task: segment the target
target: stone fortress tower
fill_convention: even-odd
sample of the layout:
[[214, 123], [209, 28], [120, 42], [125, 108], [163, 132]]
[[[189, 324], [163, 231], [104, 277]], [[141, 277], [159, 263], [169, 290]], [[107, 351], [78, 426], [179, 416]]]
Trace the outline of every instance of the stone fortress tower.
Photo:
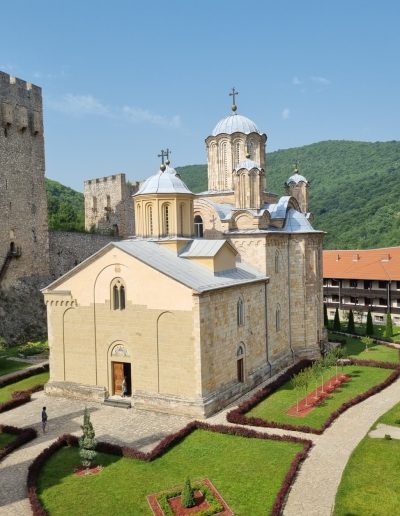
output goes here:
[[126, 181], [126, 177], [124, 173], [121, 173], [113, 175], [84, 181], [85, 217], [85, 227], [86, 231], [90, 231], [94, 228], [100, 233], [108, 234], [125, 238], [133, 235], [135, 230], [135, 223], [133, 202], [132, 195], [138, 191], [139, 187], [139, 182], [130, 183]]
[[0, 202], [2, 221], [0, 228], [0, 288], [11, 287], [20, 278], [35, 276], [46, 276], [49, 272], [49, 255], [47, 205], [44, 174], [45, 170], [42, 100], [41, 88], [0, 71], [0, 187], [1, 191]]

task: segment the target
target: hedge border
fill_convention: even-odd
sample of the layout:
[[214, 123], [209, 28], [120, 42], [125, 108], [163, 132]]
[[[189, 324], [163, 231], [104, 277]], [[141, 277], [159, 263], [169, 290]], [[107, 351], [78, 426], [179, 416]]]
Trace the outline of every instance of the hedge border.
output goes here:
[[[266, 440], [272, 440], [284, 442], [292, 442], [304, 445], [303, 449], [297, 453], [291, 463], [290, 467], [283, 480], [274, 502], [271, 515], [276, 516], [280, 515], [290, 488], [293, 483], [300, 465], [305, 460], [312, 445], [312, 441], [292, 436], [271, 435], [250, 429], [223, 425], [211, 425], [203, 422], [193, 421], [177, 432], [165, 437], [151, 452], [142, 452], [134, 448], [103, 442], [97, 442], [97, 451], [140, 460], [150, 462], [161, 456], [179, 443], [192, 432], [198, 429], [219, 433], [249, 438], [256, 438]], [[60, 449], [65, 446], [78, 446], [78, 437], [68, 434], [64, 434], [38, 455], [29, 467], [28, 471], [27, 484], [28, 495], [34, 516], [47, 516], [48, 514], [41, 503], [38, 496], [38, 481], [41, 469], [47, 460]]]
[[38, 384], [28, 389], [19, 391], [15, 391], [11, 393], [12, 399], [6, 401], [0, 404], [0, 413], [8, 411], [31, 401], [31, 395], [36, 392], [44, 390], [44, 384]]
[[49, 371], [49, 364], [44, 364], [46, 365], [39, 366], [21, 371], [17, 371], [9, 375], [8, 374], [6, 379], [0, 377], [0, 388], [4, 387], [11, 384], [38, 374]]
[[278, 428], [286, 430], [295, 431], [320, 435], [344, 412], [353, 406], [378, 393], [390, 385], [400, 377], [400, 364], [394, 364], [386, 362], [382, 362], [352, 359], [348, 359], [350, 364], [369, 367], [374, 367], [394, 370], [392, 374], [385, 380], [381, 383], [374, 386], [344, 403], [330, 415], [323, 425], [321, 429], [316, 429], [307, 425], [295, 425], [276, 422], [254, 417], [247, 417], [245, 414], [251, 410], [256, 405], [262, 401], [274, 392], [294, 374], [298, 372], [298, 365], [303, 363], [302, 370], [305, 366], [303, 360], [288, 370], [279, 378], [267, 386], [257, 392], [248, 400], [242, 403], [227, 414], [227, 420], [232, 423], [243, 425], [271, 428]]
[[0, 449], [0, 461], [3, 459], [13, 451], [23, 445], [29, 442], [37, 437], [37, 431], [32, 428], [26, 428], [22, 429], [17, 427], [5, 425], [0, 425], [0, 433], [8, 433], [17, 436], [15, 440]]
[[[400, 349], [395, 346], [392, 344], [396, 344], [400, 345], [400, 342], [393, 341], [388, 338], [381, 337], [369, 336], [375, 343], [383, 345], [392, 349]], [[341, 331], [335, 331], [331, 329], [328, 330], [328, 331], [335, 334], [350, 337], [361, 339], [367, 335], [363, 335]]]

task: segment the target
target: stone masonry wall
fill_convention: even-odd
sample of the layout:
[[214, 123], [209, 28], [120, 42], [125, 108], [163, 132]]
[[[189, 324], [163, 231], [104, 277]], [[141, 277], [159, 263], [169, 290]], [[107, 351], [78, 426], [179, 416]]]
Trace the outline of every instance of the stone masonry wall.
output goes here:
[[[21, 277], [47, 275], [49, 269], [47, 207], [44, 173], [45, 169], [42, 102], [41, 88], [0, 71], [0, 207], [2, 218], [0, 229], [0, 273], [1, 288], [7, 288], [15, 283]], [[7, 254], [13, 250], [11, 259], [6, 262]]]

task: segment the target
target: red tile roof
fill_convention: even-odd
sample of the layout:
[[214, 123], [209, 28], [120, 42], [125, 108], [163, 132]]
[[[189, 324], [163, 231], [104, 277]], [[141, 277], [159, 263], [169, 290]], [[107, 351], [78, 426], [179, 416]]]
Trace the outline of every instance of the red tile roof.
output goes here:
[[364, 250], [331, 250], [323, 251], [323, 278], [382, 280], [400, 280], [400, 247], [383, 248]]

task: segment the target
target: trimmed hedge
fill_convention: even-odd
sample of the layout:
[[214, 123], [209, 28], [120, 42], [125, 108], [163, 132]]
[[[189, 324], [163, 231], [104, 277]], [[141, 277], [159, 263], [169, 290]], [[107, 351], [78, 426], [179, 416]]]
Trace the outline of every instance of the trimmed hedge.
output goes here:
[[0, 413], [9, 410], [13, 409], [31, 401], [31, 397], [34, 392], [38, 392], [44, 389], [44, 383], [40, 383], [35, 385], [29, 389], [27, 389], [24, 391], [15, 391], [11, 393], [11, 400], [5, 401], [2, 403], [0, 403]]
[[29, 428], [23, 429], [11, 426], [4, 425], [0, 425], [0, 432], [11, 434], [17, 436], [15, 440], [1, 448], [0, 449], [0, 461], [14, 450], [32, 440], [37, 437], [37, 432], [33, 428]]
[[[150, 462], [156, 459], [181, 442], [184, 438], [197, 429], [249, 438], [299, 443], [303, 445], [303, 450], [296, 454], [277, 494], [273, 507], [272, 516], [279, 516], [281, 512], [289, 490], [294, 480], [300, 464], [307, 456], [312, 444], [310, 440], [289, 436], [270, 435], [250, 429], [220, 425], [211, 425], [203, 422], [195, 421], [190, 423], [179, 431], [166, 437], [150, 452], [142, 452], [134, 448], [98, 441], [96, 451]], [[27, 481], [28, 496], [31, 504], [32, 511], [34, 516], [47, 516], [47, 512], [43, 507], [38, 496], [38, 481], [41, 469], [47, 460], [60, 449], [65, 446], [78, 446], [78, 437], [68, 434], [64, 434], [50, 446], [41, 452], [29, 467]]]
[[[390, 345], [391, 344], [400, 344], [400, 343], [393, 342], [393, 340], [389, 338], [371, 336], [372, 340], [377, 343], [389, 347], [393, 349], [398, 349], [394, 346]], [[361, 334], [347, 332], [336, 330], [335, 331], [331, 330], [331, 332], [336, 334], [341, 335], [352, 337], [360, 339], [364, 337], [366, 335], [359, 335]]]
[[323, 425], [321, 429], [316, 429], [306, 425], [295, 425], [275, 422], [255, 417], [247, 417], [245, 414], [255, 406], [269, 396], [290, 379], [292, 375], [298, 373], [298, 365], [302, 363], [304, 368], [304, 361], [289, 369], [286, 373], [270, 384], [259, 391], [252, 397], [227, 414], [227, 420], [232, 423], [243, 425], [255, 426], [271, 428], [278, 428], [286, 430], [298, 431], [306, 433], [321, 434], [344, 412], [353, 406], [381, 391], [400, 377], [400, 365], [391, 363], [365, 360], [349, 359], [349, 364], [354, 365], [374, 367], [385, 369], [394, 369], [393, 373], [383, 382], [369, 389], [363, 393], [342, 404], [339, 408], [332, 413]]
[[34, 368], [22, 371], [16, 372], [10, 375], [7, 379], [2, 379], [0, 376], [0, 388], [4, 387], [11, 384], [38, 374], [49, 371], [49, 364], [43, 366], [39, 366]]

